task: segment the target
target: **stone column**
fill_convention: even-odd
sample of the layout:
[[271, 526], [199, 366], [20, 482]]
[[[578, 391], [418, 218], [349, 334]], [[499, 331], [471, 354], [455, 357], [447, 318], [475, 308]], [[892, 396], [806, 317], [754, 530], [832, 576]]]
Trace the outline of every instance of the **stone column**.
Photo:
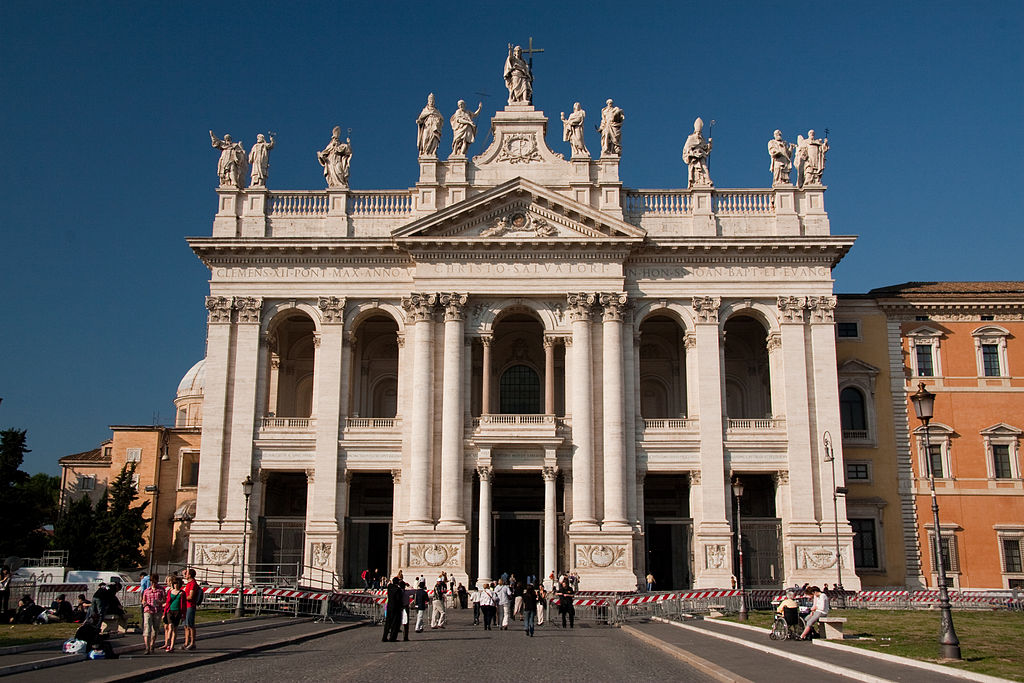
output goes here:
[[231, 523], [237, 523], [240, 533], [244, 514], [244, 497], [242, 482], [246, 476], [252, 476], [253, 438], [256, 415], [256, 395], [262, 298], [256, 297], [234, 297], [232, 305], [236, 312], [235, 347], [233, 371], [229, 457], [225, 486], [227, 507], [225, 518]]
[[624, 482], [625, 459], [624, 424], [624, 389], [622, 335], [622, 311], [627, 296], [623, 293], [602, 293], [599, 298], [603, 311], [603, 392], [603, 435], [604, 509], [603, 527], [627, 527], [626, 506], [626, 488]]
[[230, 297], [208, 296], [205, 303], [208, 313], [208, 324], [202, 426], [199, 482], [203, 495], [198, 496], [196, 518], [192, 526], [194, 542], [195, 532], [205, 530], [218, 531], [221, 515], [224, 447], [230, 425], [226, 419], [229, 412], [227, 400], [230, 369], [228, 364], [231, 357], [231, 301]]
[[555, 411], [555, 398], [554, 393], [555, 389], [554, 378], [554, 352], [555, 338], [548, 336], [544, 336], [543, 341], [543, 345], [545, 357], [545, 383], [544, 406], [544, 413], [548, 415], [554, 415]]
[[700, 414], [699, 427], [701, 442], [699, 485], [691, 486], [691, 506], [694, 524], [695, 589], [728, 585], [732, 577], [732, 530], [729, 521], [729, 488], [724, 465], [723, 398], [723, 371], [720, 350], [719, 317], [720, 297], [693, 297], [696, 345], [696, 372], [691, 379], [695, 381]]
[[556, 491], [557, 467], [551, 466], [543, 466], [542, 475], [544, 483], [545, 504], [544, 511], [544, 549], [542, 582], [553, 571], [557, 572], [557, 514]]
[[568, 313], [572, 322], [573, 349], [571, 374], [573, 387], [572, 434], [573, 445], [572, 468], [572, 515], [570, 525], [573, 529], [596, 528], [596, 521], [594, 513], [594, 450], [593, 435], [594, 419], [593, 396], [593, 365], [592, 360], [590, 311], [596, 300], [595, 295], [590, 293], [568, 294]]
[[[806, 303], [806, 297], [781, 297], [777, 298], [781, 333], [782, 376], [778, 378], [784, 387], [786, 429], [787, 433], [790, 477], [795, 481], [808, 483], [801, 495], [791, 496], [789, 510], [777, 511], [785, 524], [812, 524], [817, 532], [815, 511], [820, 505], [820, 488], [809, 483], [816, 481], [810, 434], [807, 355], [804, 318]], [[773, 376], [773, 384], [778, 380]]]
[[481, 340], [483, 356], [482, 361], [482, 377], [481, 400], [481, 414], [486, 415], [491, 413], [490, 403], [491, 391], [491, 343], [492, 339], [491, 335], [481, 335], [480, 340]]
[[[345, 298], [319, 296], [318, 306], [322, 314], [321, 334], [314, 367], [314, 377], [316, 432], [315, 469], [319, 479], [312, 487], [313, 496], [309, 500], [307, 506], [307, 534], [323, 534], [332, 537], [332, 549], [336, 545], [339, 528], [336, 515], [338, 472], [338, 444], [341, 418], [342, 396], [347, 383], [347, 373], [343, 363]], [[333, 557], [329, 565], [334, 566]]]
[[632, 306], [627, 306], [624, 316], [625, 323], [623, 340], [624, 354], [624, 406], [625, 464], [626, 512], [628, 521], [636, 530], [639, 518], [637, 510], [638, 499], [636, 482], [637, 478], [636, 432], [638, 405], [636, 398], [639, 383], [638, 346], [634, 344], [635, 334]]
[[403, 306], [414, 323], [412, 409], [410, 435], [410, 467], [408, 489], [410, 493], [409, 506], [409, 523], [415, 525], [432, 525], [433, 521], [431, 509], [431, 476], [433, 432], [433, 367], [434, 329], [433, 314], [437, 298], [435, 294], [413, 294], [403, 301]]
[[491, 557], [492, 535], [491, 482], [493, 475], [493, 469], [489, 466], [479, 466], [477, 470], [480, 480], [478, 522], [479, 529], [478, 550], [478, 587], [484, 583], [491, 581]]
[[463, 339], [463, 311], [467, 298], [465, 294], [446, 293], [440, 295], [440, 302], [444, 309], [444, 348], [442, 402], [441, 471], [441, 499], [439, 524], [446, 526], [463, 526], [462, 513], [463, 445], [463, 363], [462, 359]]

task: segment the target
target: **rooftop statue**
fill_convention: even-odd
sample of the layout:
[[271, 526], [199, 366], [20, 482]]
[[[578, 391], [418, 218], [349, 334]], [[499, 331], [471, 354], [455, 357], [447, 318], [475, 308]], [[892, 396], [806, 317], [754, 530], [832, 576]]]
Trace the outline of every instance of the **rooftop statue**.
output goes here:
[[613, 100], [608, 99], [602, 113], [601, 123], [598, 129], [601, 133], [601, 156], [621, 154], [622, 125], [624, 120], [624, 114], [622, 109], [614, 105]]
[[417, 118], [418, 134], [417, 143], [420, 157], [432, 157], [436, 158], [443, 127], [443, 114], [435, 107], [435, 94], [429, 93], [427, 103]]
[[348, 188], [350, 162], [352, 154], [349, 137], [344, 143], [340, 141], [341, 129], [338, 125], [332, 129], [332, 136], [331, 140], [325, 149], [317, 153], [318, 162], [323, 166], [328, 188]]
[[694, 123], [694, 131], [687, 138], [683, 148], [682, 159], [688, 166], [688, 188], [699, 187], [714, 187], [710, 177], [708, 164], [713, 142], [712, 138], [705, 139], [702, 134], [703, 121], [699, 116]]
[[267, 143], [263, 134], [257, 135], [257, 141], [250, 150], [249, 157], [249, 162], [251, 165], [251, 176], [250, 187], [265, 187], [269, 168], [269, 152], [274, 147], [275, 141], [275, 135], [272, 133], [268, 133], [271, 142]]
[[792, 157], [795, 146], [791, 143], [784, 141], [780, 130], [775, 130], [773, 139], [768, 142], [768, 151], [771, 160], [770, 164], [773, 180], [773, 186], [784, 185], [791, 185], [790, 176], [792, 168]]
[[796, 164], [798, 172], [798, 186], [811, 185], [821, 185], [821, 179], [825, 168], [826, 154], [829, 148], [828, 139], [819, 139], [815, 137], [815, 130], [809, 130], [807, 139], [799, 135], [796, 150]]
[[235, 143], [227, 133], [222, 140], [217, 138], [211, 129], [210, 134], [212, 147], [220, 149], [221, 153], [218, 163], [217, 172], [221, 187], [231, 187], [242, 188], [242, 179], [246, 165], [246, 153], [240, 141]]
[[567, 119], [563, 111], [561, 114], [561, 118], [563, 125], [563, 140], [570, 143], [573, 158], [582, 157], [589, 157], [590, 153], [585, 144], [584, 137], [584, 122], [586, 114], [578, 101], [573, 106], [573, 110]]
[[482, 109], [482, 103], [478, 103], [478, 109], [474, 112], [467, 111], [465, 100], [459, 100], [457, 107], [450, 120], [453, 131], [452, 156], [466, 156], [469, 146], [474, 141], [477, 128], [474, 120], [479, 114]]
[[509, 92], [508, 104], [532, 104], [532, 83], [533, 79], [530, 67], [522, 57], [522, 48], [518, 45], [514, 47], [509, 43], [508, 48], [508, 55], [504, 67], [504, 79]]

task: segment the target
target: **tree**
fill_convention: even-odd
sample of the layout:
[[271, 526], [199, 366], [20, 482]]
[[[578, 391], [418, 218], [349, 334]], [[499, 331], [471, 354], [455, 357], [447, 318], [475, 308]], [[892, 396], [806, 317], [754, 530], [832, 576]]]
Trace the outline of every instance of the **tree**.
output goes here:
[[32, 545], [30, 541], [39, 523], [26, 508], [29, 502], [22, 485], [29, 480], [28, 475], [20, 469], [25, 454], [31, 451], [26, 446], [26, 430], [6, 429], [0, 432], [0, 527], [3, 531], [0, 535], [0, 556], [16, 555], [25, 556]]
[[[108, 487], [107, 493], [97, 506], [96, 516], [98, 520], [96, 537], [97, 553], [96, 561], [105, 568], [115, 569], [140, 567], [144, 559], [141, 549], [148, 520], [144, 514], [149, 502], [148, 500], [133, 508], [132, 504], [139, 496], [133, 481], [137, 464], [129, 463], [122, 467], [121, 471]], [[100, 512], [100, 504], [106, 508], [104, 512]]]
[[79, 499], [71, 503], [55, 527], [54, 547], [69, 551], [69, 566], [80, 569], [91, 569], [97, 567], [96, 555], [97, 545], [94, 536], [96, 532], [96, 518], [91, 500], [87, 494], [83, 494]]

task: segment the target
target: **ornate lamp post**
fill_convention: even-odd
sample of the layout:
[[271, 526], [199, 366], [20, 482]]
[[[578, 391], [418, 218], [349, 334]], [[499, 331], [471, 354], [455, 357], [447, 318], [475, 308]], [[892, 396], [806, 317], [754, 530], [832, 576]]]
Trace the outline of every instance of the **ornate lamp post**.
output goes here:
[[918, 391], [911, 397], [917, 418], [924, 423], [925, 449], [925, 458], [929, 480], [935, 535], [935, 562], [937, 568], [941, 618], [940, 639], [942, 657], [948, 659], [961, 660], [959, 641], [954, 628], [951, 611], [942, 552], [939, 512], [930, 450], [929, 423], [933, 416], [935, 395], [925, 389], [925, 382], [920, 382]]
[[839, 495], [845, 495], [849, 490], [845, 487], [836, 487], [835, 460], [830, 432], [825, 431], [823, 435], [824, 461], [831, 464], [833, 501], [835, 547], [837, 574], [836, 592], [844, 599], [842, 575], [842, 564], [837, 501]]
[[739, 562], [739, 586], [741, 594], [741, 600], [738, 618], [742, 621], [747, 621], [748, 615], [744, 577], [743, 550], [741, 520], [740, 504], [744, 489], [743, 485], [737, 477], [732, 482], [732, 488], [736, 502], [737, 540], [737, 546]]
[[237, 618], [243, 617], [245, 613], [244, 598], [244, 582], [247, 533], [249, 517], [249, 504], [254, 484], [251, 476], [247, 475], [245, 479], [242, 483], [243, 491], [245, 498], [245, 507], [243, 523], [243, 535], [242, 542], [240, 582], [238, 598], [234, 615]]

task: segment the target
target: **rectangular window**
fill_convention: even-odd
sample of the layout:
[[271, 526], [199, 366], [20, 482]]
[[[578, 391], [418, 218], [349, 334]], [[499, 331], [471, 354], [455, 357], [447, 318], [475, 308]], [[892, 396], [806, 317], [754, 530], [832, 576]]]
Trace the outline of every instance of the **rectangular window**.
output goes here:
[[126, 462], [140, 462], [141, 460], [142, 448], [127, 448], [126, 451]]
[[104, 448], [104, 452], [103, 450], [104, 457], [109, 459], [111, 457], [112, 453], [112, 447], [108, 446]]
[[198, 484], [199, 468], [199, 452], [183, 452], [181, 458], [181, 472], [180, 487], [196, 487]]
[[934, 376], [934, 369], [932, 351], [931, 345], [918, 345], [916, 348], [917, 370], [917, 375], [923, 377], [929, 377]]
[[859, 569], [878, 569], [877, 538], [875, 520], [870, 518], [864, 519], [851, 518], [849, 521], [854, 532], [853, 546], [855, 567]]
[[943, 469], [942, 446], [940, 445], [930, 445], [929, 450], [929, 459], [932, 476], [936, 478], [942, 478], [946, 475]]
[[847, 480], [854, 481], [858, 480], [863, 481], [870, 480], [870, 475], [869, 464], [865, 462], [848, 462], [846, 465], [846, 476]]
[[1007, 583], [1009, 589], [1015, 589], [1024, 590], [1024, 579], [1008, 579]]
[[984, 376], [989, 377], [998, 377], [1002, 375], [999, 358], [999, 349], [998, 344], [981, 344], [982, 353]]
[[80, 475], [78, 481], [78, 489], [81, 491], [91, 491], [95, 489], [95, 483], [96, 479], [95, 475]]
[[[957, 544], [954, 536], [941, 536], [941, 542], [943, 566], [946, 572], [954, 572], [959, 573], [960, 569], [959, 566]], [[935, 561], [935, 549], [934, 536], [930, 536], [930, 542], [932, 563], [933, 571], [937, 571], [937, 564]]]
[[1012, 478], [1011, 459], [1009, 445], [1005, 444], [992, 444], [993, 470], [995, 478], [1007, 479]]
[[836, 323], [836, 333], [838, 338], [857, 338], [860, 336], [859, 331], [859, 323], [855, 321], [841, 321]]
[[1021, 543], [1021, 539], [1002, 539], [1002, 547], [1005, 573], [1024, 573], [1024, 562], [1022, 562]]

